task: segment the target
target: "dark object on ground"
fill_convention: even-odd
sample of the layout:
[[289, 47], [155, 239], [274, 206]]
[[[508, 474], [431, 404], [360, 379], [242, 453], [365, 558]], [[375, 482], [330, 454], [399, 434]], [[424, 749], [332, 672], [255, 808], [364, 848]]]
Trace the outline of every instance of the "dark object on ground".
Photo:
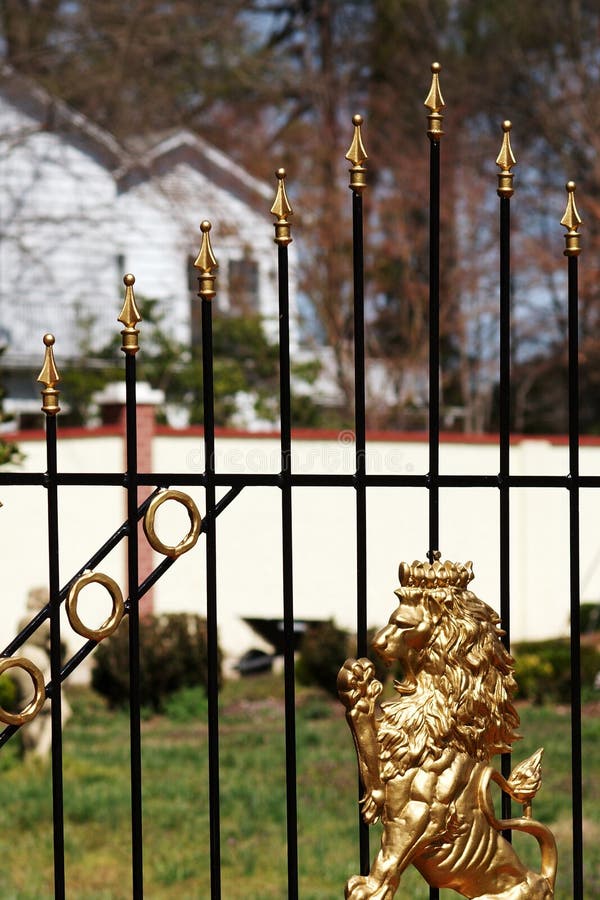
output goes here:
[[273, 664], [273, 656], [255, 648], [253, 648], [244, 653], [235, 667], [239, 672], [241, 676], [249, 676], [265, 672], [271, 672]]

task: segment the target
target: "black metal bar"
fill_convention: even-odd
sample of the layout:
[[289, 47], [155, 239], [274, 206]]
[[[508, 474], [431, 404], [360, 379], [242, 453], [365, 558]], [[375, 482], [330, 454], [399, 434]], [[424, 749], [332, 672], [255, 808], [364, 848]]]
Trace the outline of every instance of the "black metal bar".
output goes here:
[[296, 754], [294, 629], [292, 500], [291, 469], [291, 393], [290, 360], [288, 254], [288, 244], [278, 243], [279, 346], [280, 408], [280, 444], [282, 511], [282, 563], [283, 587], [284, 655], [286, 774], [287, 869], [288, 887], [288, 899], [298, 900], [298, 837], [297, 814], [297, 765]]
[[137, 496], [138, 492], [137, 471], [137, 421], [136, 398], [136, 354], [126, 354], [126, 453], [128, 534], [127, 553], [129, 607], [129, 670], [130, 692], [130, 757], [131, 779], [131, 832], [133, 895], [136, 900], [143, 898], [143, 838], [142, 793], [141, 732], [139, 615], [138, 582], [138, 567]]
[[[88, 640], [73, 655], [64, 665], [60, 673], [60, 683], [64, 682], [87, 656], [98, 646], [98, 641]], [[138, 588], [138, 602], [160, 578], [175, 562], [175, 558], [165, 558], [147, 577]], [[231, 490], [215, 505], [214, 518], [221, 514], [241, 492], [242, 488], [238, 487]], [[7, 726], [0, 734], [0, 749], [9, 738], [23, 726]], [[52, 698], [54, 687], [53, 679], [46, 684], [46, 695]], [[139, 507], [138, 512], [149, 504], [153, 494]], [[210, 515], [204, 517], [200, 529], [201, 534], [205, 529], [205, 524]], [[129, 614], [131, 605], [128, 599], [125, 605], [125, 614]], [[67, 592], [68, 587], [61, 590], [61, 597]], [[9, 655], [3, 652], [2, 656]]]
[[[214, 486], [241, 487], [281, 487], [281, 473], [231, 473], [221, 472], [213, 476]], [[364, 477], [366, 486], [377, 487], [426, 487], [432, 481], [427, 474], [400, 474], [391, 472], [387, 474], [367, 473]], [[355, 487], [356, 474], [304, 474], [295, 472], [290, 475], [292, 487]], [[138, 486], [151, 485], [205, 487], [205, 476], [171, 472], [154, 474], [140, 474], [137, 480]], [[574, 480], [566, 475], [510, 475], [507, 482], [509, 487], [530, 488], [558, 488], [569, 489]], [[478, 475], [449, 475], [439, 474], [437, 478], [438, 487], [480, 488], [491, 487], [498, 489], [500, 484], [498, 474]], [[600, 475], [580, 475], [577, 479], [578, 488], [600, 488]], [[90, 485], [85, 476], [66, 476], [58, 474], [57, 485]], [[32, 483], [45, 485], [48, 479], [44, 478]], [[107, 486], [118, 482], [108, 481]], [[99, 480], [95, 485], [104, 485]], [[122, 486], [123, 481], [117, 483]]]
[[[356, 589], [357, 657], [367, 656], [367, 543], [366, 520], [366, 418], [365, 359], [364, 288], [364, 255], [363, 200], [361, 191], [352, 190], [353, 237], [354, 350], [355, 407], [354, 412], [355, 450], [355, 473], [354, 484], [356, 495]], [[359, 806], [359, 853], [361, 874], [368, 874], [370, 867], [370, 849], [369, 826], [363, 821]], [[360, 799], [363, 791], [359, 778], [358, 790]]]
[[[221, 894], [220, 804], [219, 744], [217, 600], [216, 533], [214, 516], [210, 516], [205, 522], [206, 544], [208, 677], [207, 691], [208, 709], [209, 806], [210, 841], [211, 900], [220, 900]], [[201, 299], [204, 437], [206, 509], [208, 513], [215, 508], [215, 446], [212, 313], [211, 300]]]
[[440, 423], [440, 348], [439, 344], [440, 294], [440, 140], [430, 140], [430, 205], [429, 266], [429, 455], [428, 491], [429, 505], [429, 542], [428, 559], [433, 562], [435, 554], [439, 549], [439, 463]]
[[[115, 546], [128, 534], [129, 528], [128, 522], [124, 522], [102, 546], [76, 573], [59, 592], [60, 603], [64, 601], [73, 583], [87, 570], [94, 570]], [[50, 614], [50, 603], [47, 603], [7, 646], [0, 654], [0, 656], [10, 656], [31, 636]], [[137, 513], [138, 521], [142, 518], [152, 499], [158, 491], [154, 491], [138, 508]]]
[[[500, 367], [499, 390], [499, 493], [500, 535], [500, 611], [504, 633], [503, 642], [510, 652], [510, 488], [509, 484], [510, 466], [510, 435], [511, 431], [510, 416], [511, 407], [510, 394], [511, 281], [510, 234], [510, 197], [500, 196]], [[506, 792], [502, 792], [501, 806], [503, 819], [511, 818], [511, 798]], [[511, 753], [504, 753], [501, 757], [501, 768], [503, 776], [508, 779], [511, 771]], [[503, 833], [507, 840], [511, 841], [511, 832], [507, 829]]]
[[[428, 559], [432, 564], [439, 551], [439, 483], [440, 405], [440, 154], [441, 150], [440, 141], [435, 139], [430, 134], [430, 197], [429, 270], [429, 419], [428, 423], [429, 443], [428, 499], [429, 513], [429, 548], [427, 553]], [[431, 900], [439, 900], [439, 889], [430, 887], [429, 896]]]
[[50, 662], [51, 680], [60, 686], [51, 694], [52, 771], [54, 875], [54, 888], [56, 900], [65, 900], [64, 825], [62, 730], [62, 701], [60, 685], [61, 658], [59, 552], [58, 525], [58, 498], [56, 478], [57, 470], [57, 424], [55, 415], [46, 415], [46, 440], [48, 480], [47, 487], [48, 552], [49, 574], [50, 640]]
[[579, 476], [579, 387], [578, 338], [578, 256], [568, 256], [568, 356], [569, 466], [571, 480], [569, 498], [570, 542], [570, 635], [571, 657], [571, 738], [573, 850], [573, 900], [583, 900], [583, 825], [582, 780], [581, 715], [581, 662], [580, 639], [580, 569]]

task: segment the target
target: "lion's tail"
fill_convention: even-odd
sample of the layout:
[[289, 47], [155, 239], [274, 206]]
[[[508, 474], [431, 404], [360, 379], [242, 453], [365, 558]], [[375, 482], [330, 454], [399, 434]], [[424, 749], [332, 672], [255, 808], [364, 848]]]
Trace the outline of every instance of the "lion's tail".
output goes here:
[[550, 888], [554, 891], [558, 860], [558, 856], [556, 842], [553, 834], [544, 824], [531, 818], [523, 817], [504, 819], [497, 819], [490, 801], [489, 790], [490, 781], [494, 781], [507, 793], [514, 799], [520, 799], [515, 796], [510, 784], [494, 769], [487, 767], [483, 772], [479, 787], [479, 799], [480, 805], [492, 827], [499, 831], [511, 829], [527, 833], [535, 837], [540, 847], [541, 859], [541, 875], [548, 881]]

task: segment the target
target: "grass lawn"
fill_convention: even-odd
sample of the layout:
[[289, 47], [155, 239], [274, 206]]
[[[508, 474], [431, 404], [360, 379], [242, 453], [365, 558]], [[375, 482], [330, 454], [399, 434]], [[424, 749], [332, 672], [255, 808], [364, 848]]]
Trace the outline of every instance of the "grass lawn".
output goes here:
[[[281, 678], [262, 676], [225, 685], [222, 693], [220, 740], [221, 798], [222, 894], [224, 900], [283, 900], [287, 897], [284, 729]], [[75, 712], [64, 731], [65, 832], [68, 897], [83, 900], [117, 900], [131, 897], [129, 814], [129, 755], [127, 714], [108, 711], [101, 700], [88, 690], [69, 694]], [[143, 722], [145, 896], [149, 898], [209, 898], [209, 875], [206, 704], [199, 692], [189, 691], [173, 700], [167, 715], [151, 717]], [[299, 689], [297, 725], [300, 892], [302, 900], [342, 899], [345, 880], [358, 870], [356, 765], [353, 746], [340, 705], [311, 690]], [[4, 900], [41, 900], [52, 897], [52, 817], [49, 765], [32, 759], [22, 763], [15, 738], [0, 753], [0, 897]], [[534, 805], [534, 816], [552, 825], [558, 840], [560, 858], [556, 900], [571, 900], [570, 734], [568, 709], [521, 708], [523, 741], [515, 747], [515, 763], [541, 745], [545, 746], [543, 788]], [[600, 897], [600, 710], [586, 707], [583, 735], [586, 862], [586, 900]], [[426, 900], [429, 891], [415, 871], [404, 877], [397, 897]], [[536, 840], [518, 835], [519, 849], [536, 869], [538, 860]], [[379, 841], [377, 828], [372, 829], [372, 854]], [[458, 896], [452, 892], [441, 892], [446, 899]]]

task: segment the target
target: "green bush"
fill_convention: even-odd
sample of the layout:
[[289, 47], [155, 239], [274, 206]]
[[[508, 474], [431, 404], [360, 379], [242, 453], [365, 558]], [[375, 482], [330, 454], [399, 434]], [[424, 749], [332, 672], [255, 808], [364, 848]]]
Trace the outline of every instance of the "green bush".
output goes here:
[[[570, 702], [571, 678], [571, 662], [570, 641], [565, 638], [540, 641], [531, 641], [515, 643], [512, 648], [516, 670], [515, 675], [518, 685], [518, 698], [529, 699], [536, 703], [541, 704], [547, 701], [566, 703]], [[584, 690], [593, 690], [595, 677], [600, 670], [600, 653], [593, 645], [581, 645], [581, 683]]]
[[316, 625], [310, 626], [304, 634], [300, 647], [299, 658], [296, 667], [296, 672], [299, 682], [306, 685], [317, 685], [337, 698], [337, 689], [336, 684], [338, 672], [345, 660], [350, 655], [348, 633], [337, 626], [332, 619]]
[[[337, 698], [337, 675], [346, 658], [357, 656], [356, 636], [338, 627], [332, 619], [309, 627], [301, 641], [299, 657], [296, 667], [296, 672], [299, 682], [306, 685], [317, 685]], [[367, 655], [374, 665], [377, 678], [384, 684], [391, 673], [397, 678], [400, 674], [398, 667], [388, 668], [381, 658], [371, 647], [372, 640], [379, 629], [372, 628], [367, 631]]]
[[[147, 617], [140, 622], [140, 700], [142, 705], [158, 711], [162, 710], [167, 697], [185, 687], [201, 686], [206, 687], [208, 680], [208, 662], [206, 621], [198, 615], [182, 613]], [[124, 619], [116, 633], [100, 644], [95, 653], [92, 675], [92, 686], [114, 706], [127, 704], [129, 697], [128, 621]], [[218, 679], [221, 683], [221, 652], [218, 648]]]
[[0, 705], [6, 712], [13, 712], [15, 709], [17, 698], [17, 686], [14, 680], [7, 674], [2, 674], [0, 677]]
[[600, 631], [600, 603], [582, 603], [580, 607], [580, 630], [582, 634], [586, 634], [598, 631]]

